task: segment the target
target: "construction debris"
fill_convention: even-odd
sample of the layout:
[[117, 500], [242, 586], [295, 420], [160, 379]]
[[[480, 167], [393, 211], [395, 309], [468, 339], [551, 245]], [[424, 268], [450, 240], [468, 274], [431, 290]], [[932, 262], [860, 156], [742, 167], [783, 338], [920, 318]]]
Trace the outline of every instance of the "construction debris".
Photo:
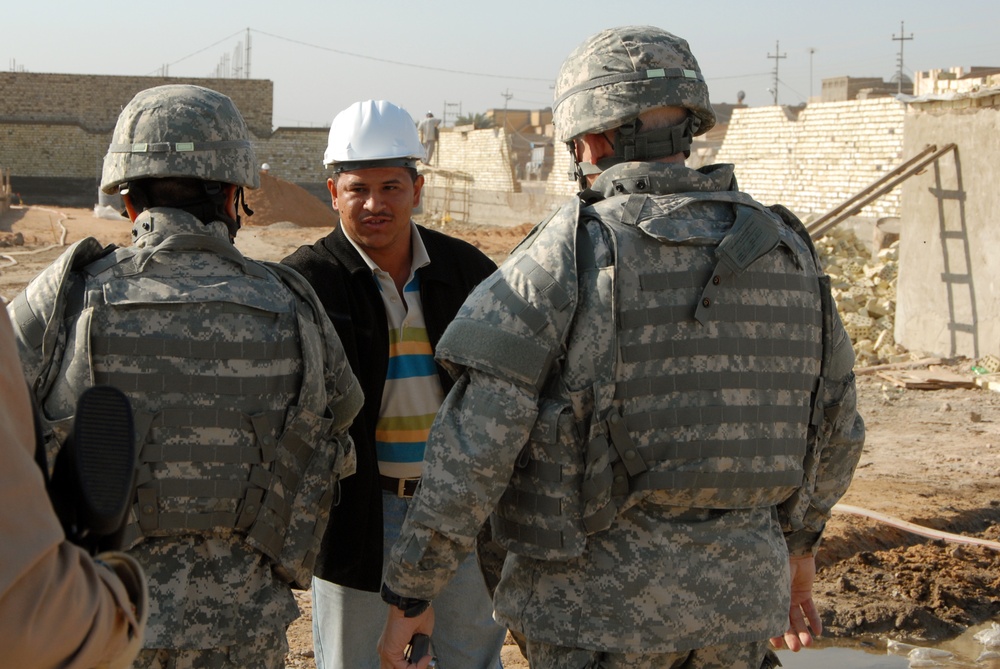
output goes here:
[[894, 340], [894, 318], [896, 303], [896, 281], [898, 273], [898, 241], [879, 251], [875, 259], [851, 229], [835, 228], [815, 242], [824, 268], [831, 279], [832, 290], [841, 318], [854, 346], [859, 367], [910, 362], [915, 358]]

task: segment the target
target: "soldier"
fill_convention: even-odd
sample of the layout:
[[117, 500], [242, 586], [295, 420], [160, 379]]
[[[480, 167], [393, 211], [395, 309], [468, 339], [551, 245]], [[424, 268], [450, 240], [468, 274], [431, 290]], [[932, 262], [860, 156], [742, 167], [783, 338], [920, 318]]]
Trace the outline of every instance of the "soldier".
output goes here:
[[459, 378], [439, 413], [429, 437], [424, 477], [389, 562], [382, 593], [390, 612], [380, 645], [384, 667], [407, 668], [402, 649], [412, 634], [434, 627], [429, 605], [474, 541], [478, 527], [492, 510], [494, 535], [510, 550], [493, 600], [497, 619], [525, 635], [532, 669], [714, 667], [757, 669], [766, 658], [768, 640], [798, 651], [821, 627], [811, 596], [815, 551], [832, 506], [846, 490], [861, 452], [865, 428], [856, 410], [852, 351], [807, 233], [788, 209], [763, 206], [736, 188], [733, 165], [685, 168], [692, 137], [706, 132], [716, 123], [706, 84], [686, 41], [655, 27], [635, 26], [602, 31], [586, 40], [565, 60], [556, 83], [554, 116], [557, 138], [569, 145], [583, 191], [532, 232], [492, 276], [471, 295], [439, 343], [438, 358]]
[[[409, 113], [391, 102], [370, 100], [354, 103], [334, 117], [323, 162], [333, 170], [327, 185], [341, 220], [334, 232], [282, 260], [311, 282], [336, 327], [365, 395], [365, 406], [350, 430], [357, 449], [357, 474], [346, 482], [323, 541], [313, 580], [313, 638], [318, 669], [375, 669], [380, 661], [375, 648], [385, 615], [379, 592], [385, 559], [398, 532], [421, 474], [425, 436], [452, 380], [433, 360], [436, 343], [472, 289], [497, 268], [491, 260], [470, 244], [415, 224], [410, 217], [419, 203], [424, 179], [415, 169], [424, 151]], [[436, 640], [442, 666], [466, 669], [496, 669], [506, 631], [493, 621], [490, 598], [474, 557], [470, 555], [438, 599], [439, 631]]]
[[353, 445], [346, 431], [364, 399], [334, 330], [311, 288], [299, 275], [278, 264], [253, 262], [234, 248], [243, 189], [259, 186], [257, 163], [244, 120], [229, 97], [201, 87], [171, 84], [139, 92], [121, 112], [104, 164], [101, 188], [106, 193], [120, 192], [132, 225], [133, 246], [104, 248], [92, 237], [75, 243], [8, 305], [28, 381], [41, 406], [51, 462], [65, 440], [76, 396], [93, 384], [115, 385], [127, 394], [133, 407], [139, 453], [136, 496], [123, 544], [149, 576], [150, 606], [146, 639], [135, 667], [279, 668], [287, 651], [286, 628], [299, 613], [290, 588], [306, 588], [338, 478], [354, 471]]

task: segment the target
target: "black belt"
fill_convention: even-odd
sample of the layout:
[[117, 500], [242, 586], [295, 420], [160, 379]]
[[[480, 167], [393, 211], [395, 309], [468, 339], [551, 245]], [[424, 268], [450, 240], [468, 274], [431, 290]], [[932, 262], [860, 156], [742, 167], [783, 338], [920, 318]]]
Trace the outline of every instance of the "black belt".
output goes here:
[[381, 488], [385, 491], [390, 492], [402, 498], [409, 498], [413, 497], [420, 479], [418, 478], [396, 478], [380, 475], [380, 482]]

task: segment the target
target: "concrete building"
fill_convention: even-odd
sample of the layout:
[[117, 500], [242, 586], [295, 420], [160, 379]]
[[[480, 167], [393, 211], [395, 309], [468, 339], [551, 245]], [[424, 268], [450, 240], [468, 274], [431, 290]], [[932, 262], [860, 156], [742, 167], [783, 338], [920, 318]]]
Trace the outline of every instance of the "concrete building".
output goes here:
[[[987, 354], [1000, 355], [1000, 302], [995, 298], [1000, 290], [1000, 188], [1000, 85], [989, 88], [911, 101], [904, 122], [904, 153], [909, 155], [931, 143], [941, 148], [953, 143], [956, 148], [902, 185], [901, 222], [895, 327], [895, 340], [910, 349], [940, 356], [965, 356], [975, 360]], [[947, 77], [938, 81], [961, 81]]]

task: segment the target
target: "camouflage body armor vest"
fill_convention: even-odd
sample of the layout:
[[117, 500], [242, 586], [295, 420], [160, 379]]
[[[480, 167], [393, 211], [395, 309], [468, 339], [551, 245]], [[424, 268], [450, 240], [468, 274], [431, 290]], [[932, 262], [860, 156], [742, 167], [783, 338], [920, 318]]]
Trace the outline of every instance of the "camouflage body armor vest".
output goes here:
[[[90, 263], [73, 276], [65, 306], [67, 351], [42, 403], [60, 444], [73, 417], [65, 410], [86, 387], [107, 383], [127, 393], [134, 409], [139, 455], [136, 498], [123, 543], [126, 549], [149, 537], [202, 534], [236, 533], [269, 558], [282, 578], [307, 587], [319, 536], [332, 501], [330, 482], [344, 467], [350, 444], [335, 444], [335, 426], [327, 411], [322, 340], [309, 303], [286, 286], [288, 269], [246, 260], [228, 241], [203, 234], [173, 234], [152, 247], [118, 249]], [[175, 210], [152, 210], [155, 219], [190, 215]]]
[[[623, 509], [645, 497], [658, 504], [689, 508], [732, 509], [778, 505], [803, 484], [811, 426], [816, 426], [824, 329], [820, 279], [808, 244], [778, 217], [741, 192], [731, 191], [648, 196], [635, 194], [612, 197], [579, 210], [575, 270], [581, 288], [558, 379], [542, 388], [539, 417], [493, 520], [494, 536], [511, 551], [541, 559], [567, 559], [583, 553], [587, 535], [606, 529]], [[595, 262], [593, 232], [604, 237], [613, 258]], [[555, 216], [552, 234], [565, 235], [573, 215], [565, 211]]]

